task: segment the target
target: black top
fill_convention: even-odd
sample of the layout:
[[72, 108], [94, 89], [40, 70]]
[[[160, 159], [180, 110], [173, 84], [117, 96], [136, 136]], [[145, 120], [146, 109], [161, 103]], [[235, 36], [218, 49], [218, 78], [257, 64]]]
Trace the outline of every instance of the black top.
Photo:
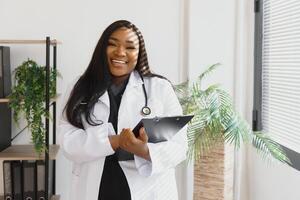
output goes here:
[[[123, 171], [122, 170], [117, 159], [116, 154], [114, 154], [106, 157], [104, 166], [100, 185], [99, 192], [98, 200], [131, 200], [131, 196], [129, 186]], [[118, 113], [121, 100], [127, 84], [128, 83], [128, 79], [119, 86], [111, 85], [108, 90], [109, 97], [110, 101], [110, 110], [109, 121], [113, 126], [116, 133], [117, 133], [118, 117]]]

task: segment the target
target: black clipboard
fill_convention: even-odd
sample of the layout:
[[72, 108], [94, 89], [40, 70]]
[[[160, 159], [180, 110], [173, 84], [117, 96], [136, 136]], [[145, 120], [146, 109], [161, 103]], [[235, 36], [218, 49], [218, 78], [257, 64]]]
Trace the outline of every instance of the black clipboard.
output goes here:
[[[135, 127], [132, 132], [134, 133], [137, 138], [139, 135], [139, 128], [144, 127], [149, 139], [148, 142], [152, 143], [156, 143], [165, 141], [169, 140], [179, 131], [192, 119], [194, 115], [187, 115], [183, 116], [179, 116], [163, 117], [145, 118], [140, 120], [140, 121]], [[119, 161], [133, 160], [134, 158], [133, 154], [121, 149], [116, 150], [116, 155]]]

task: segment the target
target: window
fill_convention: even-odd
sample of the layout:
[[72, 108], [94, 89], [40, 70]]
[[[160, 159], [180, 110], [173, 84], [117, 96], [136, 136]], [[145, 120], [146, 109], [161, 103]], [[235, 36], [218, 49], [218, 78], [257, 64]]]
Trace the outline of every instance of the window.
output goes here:
[[253, 127], [254, 130], [262, 130], [271, 134], [272, 138], [282, 145], [296, 152], [300, 153], [300, 0], [255, 0], [255, 63], [254, 96]]

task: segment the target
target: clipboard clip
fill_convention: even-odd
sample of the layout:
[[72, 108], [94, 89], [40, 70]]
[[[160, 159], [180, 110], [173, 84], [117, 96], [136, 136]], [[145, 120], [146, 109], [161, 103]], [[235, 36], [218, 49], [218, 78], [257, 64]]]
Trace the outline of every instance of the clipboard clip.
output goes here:
[[157, 124], [160, 120], [160, 118], [156, 116], [153, 118], [154, 123], [155, 121]]

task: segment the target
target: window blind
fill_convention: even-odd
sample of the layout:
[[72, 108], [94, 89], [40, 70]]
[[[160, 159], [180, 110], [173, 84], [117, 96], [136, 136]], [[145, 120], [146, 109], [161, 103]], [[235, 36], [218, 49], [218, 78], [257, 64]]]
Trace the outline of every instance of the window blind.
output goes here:
[[300, 153], [300, 0], [263, 0], [262, 39], [262, 130], [270, 133], [273, 138], [282, 145]]

